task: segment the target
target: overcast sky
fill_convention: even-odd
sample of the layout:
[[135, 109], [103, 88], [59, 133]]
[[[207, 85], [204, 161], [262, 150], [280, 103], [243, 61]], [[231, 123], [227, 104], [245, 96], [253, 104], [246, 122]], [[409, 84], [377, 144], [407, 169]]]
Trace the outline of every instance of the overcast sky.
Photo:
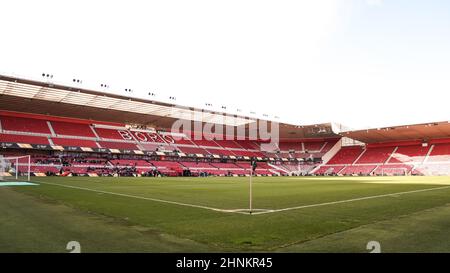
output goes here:
[[175, 95], [179, 104], [201, 106], [209, 102], [216, 108], [227, 106], [228, 111], [243, 110], [243, 115], [253, 111], [279, 117], [284, 121], [300, 124], [310, 124], [322, 122], [338, 122], [357, 129], [362, 128], [434, 121], [450, 120], [450, 0], [228, 0], [94, 1], [2, 0], [0, 12], [0, 72], [14, 73], [26, 76], [38, 76], [43, 72], [52, 73], [57, 80], [79, 78], [86, 83], [109, 83], [112, 91], [126, 87], [131, 88], [137, 93], [155, 92], [160, 99]]

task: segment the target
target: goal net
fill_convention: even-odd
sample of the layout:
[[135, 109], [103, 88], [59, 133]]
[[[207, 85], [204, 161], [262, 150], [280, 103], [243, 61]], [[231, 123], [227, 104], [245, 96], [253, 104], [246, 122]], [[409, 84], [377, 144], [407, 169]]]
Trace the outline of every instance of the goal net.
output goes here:
[[381, 172], [382, 176], [407, 176], [408, 174], [408, 169], [406, 168], [382, 168]]
[[6, 181], [23, 180], [30, 181], [31, 162], [31, 158], [29, 155], [25, 156], [6, 156], [0, 155], [0, 181]]

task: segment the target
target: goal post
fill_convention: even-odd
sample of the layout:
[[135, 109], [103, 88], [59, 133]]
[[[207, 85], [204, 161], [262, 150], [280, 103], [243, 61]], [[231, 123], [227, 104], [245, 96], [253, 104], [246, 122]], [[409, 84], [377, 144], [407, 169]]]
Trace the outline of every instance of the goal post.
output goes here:
[[21, 156], [6, 156], [0, 155], [0, 181], [7, 181], [25, 179], [30, 182], [31, 176], [31, 155]]
[[408, 174], [408, 169], [406, 168], [382, 168], [381, 172], [382, 176], [407, 176]]

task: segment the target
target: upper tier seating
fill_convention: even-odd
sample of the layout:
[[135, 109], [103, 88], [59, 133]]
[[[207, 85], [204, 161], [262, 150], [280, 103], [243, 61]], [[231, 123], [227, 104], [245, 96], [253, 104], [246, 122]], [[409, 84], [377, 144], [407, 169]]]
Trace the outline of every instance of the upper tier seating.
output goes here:
[[389, 161], [389, 163], [398, 163], [419, 162], [423, 162], [430, 148], [431, 147], [424, 147], [421, 145], [412, 145], [410, 146], [399, 146], [396, 152], [394, 153]]
[[175, 144], [178, 145], [189, 145], [193, 146], [195, 145], [191, 140], [187, 138], [174, 137], [171, 139], [173, 139]]
[[204, 140], [198, 140], [192, 139], [190, 140], [198, 146], [216, 147], [220, 148], [215, 142], [211, 140], [207, 140], [203, 139]]
[[98, 148], [98, 147], [95, 141], [87, 140], [76, 139], [56, 138], [52, 138], [52, 140], [55, 145], [66, 146], [83, 147]]
[[241, 146], [246, 149], [251, 150], [259, 150], [260, 148], [259, 144], [255, 143], [254, 141], [244, 140], [239, 140], [238, 142], [240, 146]]
[[343, 147], [327, 164], [331, 165], [332, 164], [337, 164], [335, 165], [344, 164], [352, 164], [358, 157], [363, 151], [361, 147], [359, 146], [352, 146], [350, 147]]
[[320, 151], [324, 144], [324, 142], [306, 142], [304, 143], [305, 149], [305, 150], [310, 151]]
[[74, 123], [55, 121], [51, 121], [51, 124], [53, 129], [57, 135], [74, 136], [89, 137], [94, 138], [96, 137], [89, 125], [85, 124]]
[[122, 135], [120, 134], [118, 130], [101, 128], [95, 128], [95, 130], [97, 134], [100, 138], [109, 139], [122, 140], [124, 139]]
[[45, 120], [41, 120], [28, 118], [15, 117], [5, 116], [0, 117], [3, 130], [14, 131], [34, 133], [51, 134], [50, 130]]
[[431, 152], [427, 162], [433, 162], [446, 161], [450, 161], [450, 143], [445, 143], [441, 144], [435, 144], [433, 149], [432, 152]]
[[336, 143], [336, 141], [329, 141], [331, 142], [327, 142], [327, 143], [324, 147], [321, 152], [324, 153], [326, 153], [332, 149]]
[[182, 152], [182, 153], [189, 154], [200, 154], [207, 155], [209, 154], [206, 150], [202, 148], [190, 147], [179, 146], [176, 148]]
[[236, 156], [234, 152], [232, 150], [222, 149], [218, 148], [220, 149], [207, 149], [207, 151], [211, 154], [215, 155], [230, 156]]
[[364, 153], [358, 160], [355, 164], [369, 164], [367, 163], [373, 164], [371, 163], [379, 164], [384, 163], [387, 161], [394, 150], [394, 147], [378, 147], [376, 148], [367, 148], [367, 149]]
[[296, 143], [288, 142], [280, 142], [278, 146], [281, 151], [288, 151], [292, 150], [297, 151], [303, 151], [301, 143], [297, 142]]
[[216, 143], [222, 147], [227, 148], [244, 149], [239, 144], [232, 140], [215, 140]]
[[22, 135], [4, 134], [0, 134], [0, 142], [20, 143], [31, 144], [42, 144], [49, 145], [49, 143], [47, 137], [30, 136], [26, 135]]
[[233, 152], [236, 156], [240, 156], [255, 157], [259, 156], [259, 155], [253, 152], [245, 150], [233, 150]]

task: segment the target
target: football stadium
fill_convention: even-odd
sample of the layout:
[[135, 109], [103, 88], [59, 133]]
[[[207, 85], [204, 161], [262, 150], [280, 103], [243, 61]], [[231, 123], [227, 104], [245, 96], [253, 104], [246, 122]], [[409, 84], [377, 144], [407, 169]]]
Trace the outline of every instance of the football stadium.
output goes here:
[[[364, 257], [391, 256], [368, 253], [450, 253], [450, 113], [448, 109], [450, 82], [450, 1], [338, 0], [309, 1], [273, 0], [61, 1], [46, 0], [38, 1], [19, 0], [2, 2], [0, 57], [0, 251], [4, 258], [13, 253], [104, 253], [108, 255], [59, 255], [66, 257], [103, 257], [106, 261], [94, 260], [100, 266], [126, 260], [110, 258], [111, 253], [135, 253], [149, 265], [158, 264], [184, 272], [226, 270], [265, 272], [283, 264], [295, 269], [303, 262], [313, 262], [310, 253], [365, 253]], [[340, 260], [335, 263], [322, 257], [314, 266], [348, 264]], [[22, 257], [15, 264], [35, 264]], [[286, 263], [271, 257], [287, 257]]]
[[449, 251], [450, 243], [446, 239], [450, 197], [450, 122], [438, 122], [349, 132], [339, 124], [294, 125], [186, 107], [133, 97], [126, 90], [118, 92], [84, 89], [71, 84], [63, 85], [48, 80], [45, 73], [40, 81], [1, 75], [0, 80], [0, 135], [2, 179], [0, 191], [2, 203], [2, 252], [64, 252], [67, 243], [76, 240], [86, 252], [366, 252], [368, 242], [379, 242], [385, 252]]

